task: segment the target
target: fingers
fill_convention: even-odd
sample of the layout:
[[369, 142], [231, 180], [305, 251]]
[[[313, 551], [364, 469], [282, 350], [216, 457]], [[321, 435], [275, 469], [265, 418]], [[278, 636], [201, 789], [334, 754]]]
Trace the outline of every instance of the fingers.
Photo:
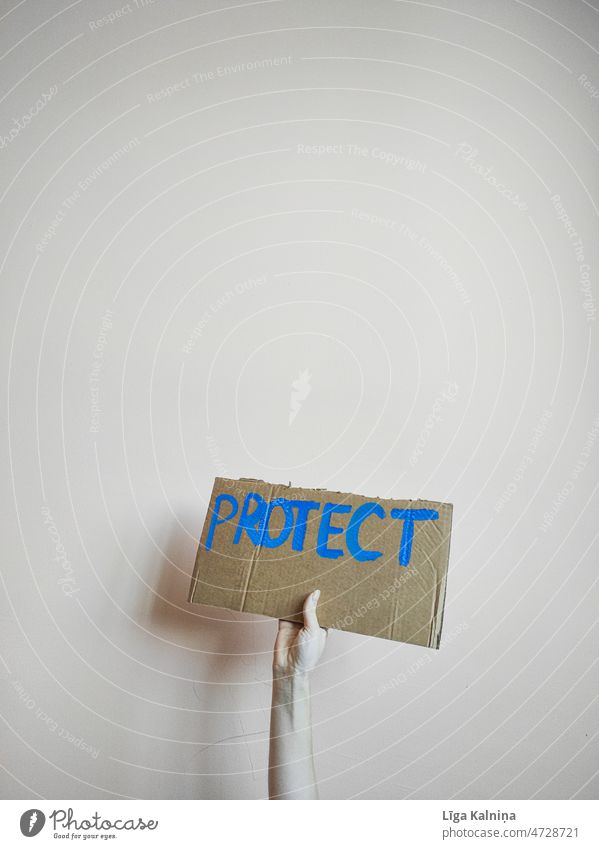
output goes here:
[[317, 617], [316, 608], [320, 594], [320, 590], [316, 590], [306, 597], [303, 607], [304, 627], [308, 631], [316, 633], [320, 626]]

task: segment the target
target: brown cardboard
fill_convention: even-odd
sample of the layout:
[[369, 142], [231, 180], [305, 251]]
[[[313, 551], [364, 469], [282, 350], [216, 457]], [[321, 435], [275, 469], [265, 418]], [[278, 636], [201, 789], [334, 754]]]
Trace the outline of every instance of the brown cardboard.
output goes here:
[[[425, 500], [389, 500], [317, 489], [306, 489], [248, 479], [235, 480], [216, 478], [197, 554], [188, 601], [301, 622], [302, 603], [309, 591], [321, 589], [318, 613], [320, 625], [430, 647], [439, 648], [443, 617], [453, 505]], [[391, 514], [391, 510], [424, 512]], [[411, 551], [408, 545], [412, 527]]]

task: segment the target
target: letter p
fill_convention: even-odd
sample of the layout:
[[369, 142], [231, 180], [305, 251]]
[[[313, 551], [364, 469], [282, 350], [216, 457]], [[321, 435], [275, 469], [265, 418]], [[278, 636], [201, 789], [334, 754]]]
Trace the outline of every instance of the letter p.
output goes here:
[[[209, 529], [205, 545], [205, 550], [210, 550], [212, 547], [213, 538], [216, 526], [229, 520], [235, 516], [238, 510], [238, 504], [237, 500], [234, 496], [227, 494], [219, 494], [216, 499]], [[232, 509], [228, 515], [220, 517], [220, 507], [223, 502], [227, 502], [231, 505]]]

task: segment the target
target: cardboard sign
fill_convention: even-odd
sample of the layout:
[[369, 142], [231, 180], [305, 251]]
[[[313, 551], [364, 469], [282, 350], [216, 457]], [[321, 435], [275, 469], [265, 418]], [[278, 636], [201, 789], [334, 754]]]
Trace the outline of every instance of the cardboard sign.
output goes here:
[[398, 501], [316, 489], [304, 489], [250, 479], [235, 480], [216, 478], [200, 542], [188, 601], [301, 622], [304, 597], [314, 589], [322, 590], [317, 612], [322, 626], [436, 648], [440, 647], [451, 530], [452, 504], [423, 501]]

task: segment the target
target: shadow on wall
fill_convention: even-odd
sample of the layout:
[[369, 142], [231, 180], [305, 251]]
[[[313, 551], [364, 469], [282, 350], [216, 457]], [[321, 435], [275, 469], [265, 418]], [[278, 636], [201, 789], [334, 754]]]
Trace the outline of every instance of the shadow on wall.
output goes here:
[[[192, 522], [173, 520], [166, 535], [166, 544], [162, 546], [149, 595], [149, 602], [139, 617], [142, 624], [151, 632], [176, 643], [178, 647], [205, 652], [219, 652], [224, 660], [238, 656], [240, 666], [257, 652], [264, 652], [264, 640], [267, 640], [269, 660], [276, 627], [272, 619], [204, 605], [192, 604], [187, 601], [198, 545], [198, 538], [192, 538], [186, 528], [196, 525], [197, 520], [195, 516]], [[222, 679], [222, 666], [217, 666], [218, 675], [213, 680]]]
[[184, 678], [177, 686], [176, 704], [193, 707], [195, 712], [182, 714], [171, 734], [181, 740], [197, 740], [197, 744], [183, 746], [177, 771], [182, 773], [168, 788], [169, 796], [183, 798], [264, 798], [265, 791], [271, 681], [271, 661], [276, 625], [271, 619], [190, 603], [187, 599], [198, 543], [185, 529], [197, 525], [201, 529], [204, 517], [193, 516], [170, 524], [154, 576], [150, 602], [140, 616], [140, 624], [167, 644], [165, 659]]
[[173, 518], [166, 539], [166, 544], [162, 547], [163, 553], [158, 552], [159, 561], [153, 588], [153, 592], [147, 616], [149, 629], [163, 634], [167, 633], [173, 638], [180, 635], [189, 636], [193, 635], [196, 613], [195, 606], [188, 603], [187, 598], [199, 540], [192, 537], [186, 528], [196, 526], [196, 518], [191, 522], [184, 520], [177, 520]]

